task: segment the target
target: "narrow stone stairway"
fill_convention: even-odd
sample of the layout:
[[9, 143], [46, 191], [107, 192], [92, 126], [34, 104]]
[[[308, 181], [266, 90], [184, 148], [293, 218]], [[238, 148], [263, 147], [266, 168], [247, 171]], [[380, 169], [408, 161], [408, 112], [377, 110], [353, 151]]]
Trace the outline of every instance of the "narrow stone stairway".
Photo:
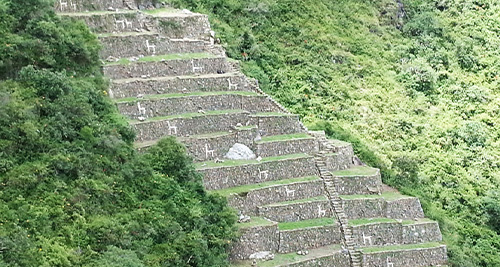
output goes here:
[[[103, 45], [101, 53], [104, 74], [110, 78], [109, 94], [114, 100], [119, 110], [137, 132], [136, 148], [143, 151], [165, 136], [175, 136], [185, 144], [196, 165], [197, 170], [203, 174], [205, 188], [212, 193], [227, 197], [229, 203], [240, 215], [238, 226], [241, 236], [232, 246], [230, 258], [234, 266], [435, 266], [446, 264], [447, 259], [438, 224], [425, 218], [418, 199], [402, 195], [382, 184], [379, 170], [357, 164], [351, 144], [326, 138], [323, 132], [310, 132], [301, 123], [298, 116], [290, 113], [258, 88], [257, 83], [241, 74], [237, 63], [227, 58], [222, 47], [216, 44], [206, 15], [154, 5], [145, 1], [99, 0], [59, 0], [55, 7], [61, 15], [83, 20], [98, 36]], [[252, 150], [256, 158], [241, 160], [226, 159], [225, 155], [236, 144], [243, 144]]]

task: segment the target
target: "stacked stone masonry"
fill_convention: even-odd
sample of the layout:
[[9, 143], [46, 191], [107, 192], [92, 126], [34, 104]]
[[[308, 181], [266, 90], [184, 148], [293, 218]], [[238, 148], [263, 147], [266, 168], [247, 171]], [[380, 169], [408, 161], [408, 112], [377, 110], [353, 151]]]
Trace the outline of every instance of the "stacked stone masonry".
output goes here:
[[[253, 263], [249, 258], [256, 253], [266, 251], [278, 255], [287, 254], [286, 261], [271, 261], [272, 266], [432, 266], [447, 263], [446, 247], [439, 243], [442, 239], [438, 224], [425, 219], [419, 200], [411, 197], [386, 195], [379, 172], [355, 174], [355, 167], [361, 163], [355, 156], [351, 144], [327, 139], [321, 134], [308, 132], [297, 115], [293, 115], [259, 89], [257, 83], [241, 74], [236, 63], [228, 61], [223, 50], [217, 44], [206, 15], [168, 8], [155, 12], [146, 12], [151, 8], [163, 6], [155, 1], [113, 0], [57, 0], [54, 8], [63, 15], [84, 20], [99, 37], [103, 45], [101, 56], [104, 62], [103, 72], [110, 80], [109, 96], [116, 99], [119, 110], [129, 121], [137, 133], [137, 147], [143, 150], [165, 136], [175, 136], [186, 145], [188, 152], [197, 163], [197, 168], [204, 176], [205, 189], [221, 193], [225, 190], [233, 190], [237, 193], [227, 193], [228, 202], [243, 216], [252, 216], [250, 223], [240, 225], [240, 239], [231, 246], [230, 260], [248, 266], [259, 266], [260, 262]], [[255, 153], [256, 158], [238, 162], [223, 158], [235, 143], [244, 144]], [[349, 220], [367, 220], [368, 223], [349, 224]], [[289, 223], [296, 225], [283, 231], [280, 225]], [[354, 175], [345, 175], [339, 170], [350, 170]]]

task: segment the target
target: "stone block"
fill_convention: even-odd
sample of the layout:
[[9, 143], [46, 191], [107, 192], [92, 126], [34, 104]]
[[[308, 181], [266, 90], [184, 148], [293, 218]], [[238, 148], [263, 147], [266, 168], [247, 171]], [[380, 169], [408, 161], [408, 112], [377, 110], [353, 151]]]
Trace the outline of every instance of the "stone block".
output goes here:
[[416, 267], [421, 266], [438, 266], [447, 264], [447, 254], [446, 247], [444, 245], [436, 247], [410, 249], [404, 250], [404, 249], [366, 253], [362, 253], [362, 266], [378, 266], [382, 267], [389, 266], [399, 267], [414, 266]]
[[144, 79], [136, 79], [114, 80], [110, 83], [109, 93], [112, 98], [120, 98], [135, 97], [140, 94], [145, 95], [180, 93], [184, 93], [216, 91], [252, 91], [246, 79], [240, 75], [234, 75], [234, 73], [230, 73], [226, 74], [212, 74], [196, 76], [188, 76], [168, 77]]
[[231, 130], [235, 124], [246, 121], [249, 113], [241, 111], [243, 112], [236, 112], [212, 115], [208, 114], [184, 118], [181, 117], [162, 120], [155, 120], [131, 123], [132, 126], [137, 133], [137, 141], [142, 142], [155, 140], [169, 135], [180, 137], [184, 137], [192, 135], [197, 135]]
[[299, 133], [304, 133], [306, 132], [301, 126], [298, 115], [282, 114], [284, 115], [254, 115], [250, 116], [250, 125], [257, 125], [262, 136], [282, 135], [286, 134]]
[[204, 41], [184, 39], [170, 39], [155, 33], [143, 32], [145, 33], [130, 33], [127, 35], [107, 35], [99, 37], [99, 39], [103, 46], [100, 52], [101, 58], [105, 59], [111, 56], [117, 58], [125, 58], [136, 57], [139, 55], [147, 56], [180, 53], [199, 53], [207, 51]]
[[277, 141], [267, 142], [260, 142], [256, 143], [256, 153], [258, 156], [265, 157], [277, 156], [289, 154], [293, 154], [308, 153], [312, 155], [318, 151], [318, 143], [316, 139], [312, 138], [304, 138], [300, 139], [293, 139]]
[[112, 79], [137, 78], [145, 77], [146, 78], [154, 77], [177, 76], [181, 75], [210, 74], [223, 73], [229, 71], [227, 62], [225, 57], [214, 57], [212, 58], [183, 59], [149, 62], [135, 62], [128, 64], [113, 64], [105, 65], [103, 71], [106, 76]]
[[296, 252], [300, 250], [307, 250], [329, 245], [336, 244], [340, 244], [342, 240], [339, 225], [332, 225], [299, 229], [280, 231], [280, 245], [278, 251], [280, 253], [285, 253]]
[[207, 190], [215, 190], [249, 184], [255, 184], [269, 181], [300, 177], [313, 176], [318, 176], [318, 171], [314, 164], [314, 158], [309, 156], [304, 157], [298, 157], [261, 162], [235, 166], [228, 166], [200, 168], [197, 170], [204, 175], [204, 185]]
[[379, 170], [376, 174], [367, 176], [343, 176], [339, 177], [338, 181], [340, 181], [336, 184], [337, 192], [341, 195], [358, 195], [373, 194], [373, 189], [381, 190], [382, 184], [381, 176]]
[[242, 260], [247, 259], [251, 254], [262, 251], [268, 251], [275, 252], [278, 250], [279, 240], [279, 232], [278, 227], [276, 223], [266, 226], [260, 226], [245, 228], [240, 229], [240, 235], [239, 240], [232, 244], [230, 251], [230, 260]]
[[293, 222], [297, 221], [313, 219], [325, 217], [332, 217], [333, 215], [330, 204], [328, 200], [316, 200], [312, 201], [308, 201], [286, 204], [275, 204], [264, 206], [258, 207], [258, 216], [267, 218], [274, 221], [281, 222]]
[[257, 215], [257, 207], [273, 203], [302, 199], [311, 198], [324, 195], [323, 181], [318, 178], [317, 180], [302, 182], [296, 182], [287, 184], [277, 185], [255, 189], [245, 192], [228, 196], [228, 201], [229, 205], [237, 210], [241, 211], [245, 214]]

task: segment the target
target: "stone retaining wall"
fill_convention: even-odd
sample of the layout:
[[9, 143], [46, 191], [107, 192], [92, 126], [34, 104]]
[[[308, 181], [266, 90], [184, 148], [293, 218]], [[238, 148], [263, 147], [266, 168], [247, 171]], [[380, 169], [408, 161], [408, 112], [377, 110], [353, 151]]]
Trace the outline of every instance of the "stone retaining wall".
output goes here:
[[[129, 7], [125, 5], [123, 0], [55, 0], [55, 10], [59, 12], [72, 12], [93, 11], [97, 11], [106, 10], [110, 7], [114, 9], [129, 9]], [[132, 5], [132, 9], [136, 7], [135, 5]]]
[[396, 267], [415, 266], [415, 267], [422, 266], [437, 266], [447, 264], [447, 253], [445, 245], [437, 247], [429, 248], [422, 248], [410, 250], [405, 250], [387, 251], [367, 253], [363, 253], [362, 258], [362, 262], [363, 266], [392, 266]]
[[201, 91], [230, 91], [234, 90], [243, 91], [252, 91], [249, 85], [246, 81], [243, 76], [234, 76], [218, 75], [216, 74], [211, 76], [187, 77], [172, 77], [157, 79], [143, 79], [119, 81], [116, 80], [111, 83], [109, 90], [110, 97], [119, 98], [135, 97], [140, 94], [147, 95], [177, 93], [187, 93]]
[[241, 112], [237, 113], [233, 113], [216, 115], [204, 115], [191, 118], [176, 118], [165, 120], [138, 122], [132, 124], [132, 126], [137, 133], [137, 141], [143, 142], [146, 141], [152, 141], [169, 135], [180, 136], [185, 136], [212, 133], [214, 132], [231, 130], [237, 122], [243, 122], [247, 119], [248, 113], [246, 112]]
[[278, 160], [237, 166], [219, 167], [201, 169], [197, 170], [204, 175], [204, 185], [207, 190], [213, 190], [249, 184], [255, 184], [268, 181], [298, 177], [317, 176], [318, 172], [314, 164], [314, 158], [310, 157], [302, 157], [300, 158]]
[[334, 224], [332, 225], [306, 228], [304, 229], [299, 229], [280, 231], [279, 235], [280, 239], [278, 253], [287, 253], [316, 248], [329, 245], [335, 244], [339, 244], [341, 241], [341, 234], [340, 230], [339, 225]]
[[339, 183], [336, 184], [337, 192], [341, 195], [362, 195], [373, 194], [376, 189], [379, 193], [381, 190], [382, 183], [379, 171], [378, 173], [370, 176], [347, 176], [349, 177], [342, 176], [338, 178]]
[[405, 244], [413, 244], [430, 242], [441, 241], [442, 237], [437, 222], [419, 222], [412, 224], [404, 224], [396, 222], [386, 222], [384, 223], [377, 223], [353, 226], [353, 237], [357, 245], [361, 247], [394, 245]]
[[196, 13], [188, 13], [183, 16], [180, 16], [177, 14], [170, 16], [155, 17], [156, 21], [156, 29], [165, 36], [169, 38], [178, 39], [195, 39], [207, 41], [210, 41], [210, 24], [208, 20], [208, 16]]
[[293, 222], [297, 221], [313, 219], [325, 217], [332, 217], [333, 215], [330, 205], [328, 200], [320, 200], [316, 201], [312, 201], [296, 203], [276, 205], [271, 205], [258, 207], [258, 215], [269, 219], [274, 221], [281, 222]]
[[284, 265], [280, 265], [277, 267], [285, 267], [283, 266], [292, 267], [309, 267], [326, 266], [345, 267], [349, 267], [351, 266], [349, 258], [346, 254], [336, 253], [335, 254], [328, 256], [324, 256], [308, 260], [290, 264]]
[[304, 138], [302, 139], [294, 139], [278, 141], [268, 142], [258, 142], [256, 145], [256, 154], [262, 157], [266, 157], [283, 155], [292, 154], [307, 153], [312, 154], [318, 152], [318, 143], [316, 139], [312, 138]]
[[262, 136], [267, 136], [288, 134], [295, 133], [301, 133], [306, 132], [301, 126], [298, 115], [291, 115], [285, 114], [281, 116], [272, 115], [268, 116], [264, 115], [260, 115], [250, 116], [249, 125], [258, 125], [259, 129]]
[[117, 104], [120, 113], [126, 116], [130, 119], [137, 119], [141, 117], [148, 118], [176, 115], [186, 113], [198, 112], [200, 109], [204, 111], [229, 110], [245, 110], [253, 113], [261, 111], [267, 107], [269, 103], [265, 96], [246, 96], [234, 94], [229, 94], [225, 95], [185, 96], [155, 99], [141, 100], [130, 102], [122, 102]]
[[133, 11], [131, 12], [111, 12], [103, 14], [82, 14], [75, 16], [71, 16], [74, 18], [83, 20], [91, 29], [95, 33], [107, 33], [128, 32], [132, 32], [136, 31], [145, 30], [145, 26], [153, 22], [151, 17], [143, 13], [138, 13]]
[[100, 52], [100, 57], [104, 59], [108, 58], [110, 56], [117, 58], [124, 58], [135, 57], [139, 55], [145, 56], [171, 54], [176, 53], [198, 53], [206, 51], [206, 49], [204, 41], [196, 40], [173, 40], [164, 37], [158, 34], [136, 34], [138, 35], [122, 36], [110, 36], [100, 37], [99, 39], [103, 46]]
[[262, 251], [266, 251], [275, 252], [278, 250], [279, 242], [279, 232], [278, 227], [276, 222], [272, 225], [266, 226], [260, 226], [248, 228], [241, 228], [239, 240], [232, 244], [231, 249], [230, 256], [230, 260], [242, 260], [247, 259], [251, 254]]
[[349, 199], [343, 199], [343, 206], [346, 214], [349, 219], [370, 218], [381, 218], [404, 219], [424, 218], [424, 215], [419, 201], [417, 198], [410, 197], [389, 201], [382, 198], [371, 198]]
[[225, 73], [229, 71], [228, 65], [226, 62], [226, 58], [222, 57], [216, 57], [214, 58], [186, 59], [180, 60], [169, 60], [161, 62], [136, 62], [128, 64], [119, 64], [105, 65], [103, 71], [106, 76], [112, 79], [116, 79], [150, 77], [177, 76], [182, 75], [205, 74]]
[[239, 194], [233, 194], [228, 197], [228, 202], [230, 206], [246, 214], [255, 215], [257, 214], [257, 207], [273, 203], [302, 199], [310, 198], [323, 195], [323, 183], [318, 177], [318, 180], [292, 183], [284, 185], [277, 185], [253, 190]]
[[353, 150], [352, 145], [344, 142], [340, 142], [334, 143], [335, 142], [328, 141], [333, 144], [334, 148], [331, 154], [326, 157], [326, 168], [331, 171], [342, 170], [346, 169], [352, 166], [353, 164], [354, 151]]
[[257, 128], [253, 128], [251, 129], [234, 131], [225, 135], [215, 137], [187, 138], [181, 138], [180, 141], [186, 145], [188, 152], [194, 159], [195, 162], [219, 159], [224, 159], [224, 157], [229, 150], [234, 144], [239, 143], [251, 147], [253, 142], [253, 138], [257, 132]]

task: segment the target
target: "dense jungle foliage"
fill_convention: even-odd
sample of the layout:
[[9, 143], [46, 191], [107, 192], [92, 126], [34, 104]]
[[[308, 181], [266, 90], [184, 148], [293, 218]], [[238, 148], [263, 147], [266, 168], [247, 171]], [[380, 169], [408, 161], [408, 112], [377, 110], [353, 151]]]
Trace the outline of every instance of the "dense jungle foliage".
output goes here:
[[52, 10], [52, 1], [40, 0], [0, 1], [0, 266], [227, 266], [227, 247], [235, 235], [235, 215], [227, 206], [224, 198], [206, 194], [203, 188], [200, 175], [196, 173], [184, 147], [171, 138], [163, 140], [145, 154], [136, 154], [132, 145], [134, 134], [106, 94], [106, 81], [100, 76], [99, 47], [97, 39], [83, 23], [57, 17]]
[[500, 266], [500, 152], [499, 148], [500, 126], [500, 2], [493, 0], [300, 0], [169, 0], [172, 5], [210, 14], [211, 21], [231, 57], [242, 61], [245, 73], [259, 80], [261, 87], [294, 112], [300, 114], [311, 128], [325, 129], [330, 136], [351, 142], [365, 162], [382, 169], [384, 181], [405, 193], [420, 197], [427, 215], [439, 221], [449, 250], [450, 261], [456, 266]]

